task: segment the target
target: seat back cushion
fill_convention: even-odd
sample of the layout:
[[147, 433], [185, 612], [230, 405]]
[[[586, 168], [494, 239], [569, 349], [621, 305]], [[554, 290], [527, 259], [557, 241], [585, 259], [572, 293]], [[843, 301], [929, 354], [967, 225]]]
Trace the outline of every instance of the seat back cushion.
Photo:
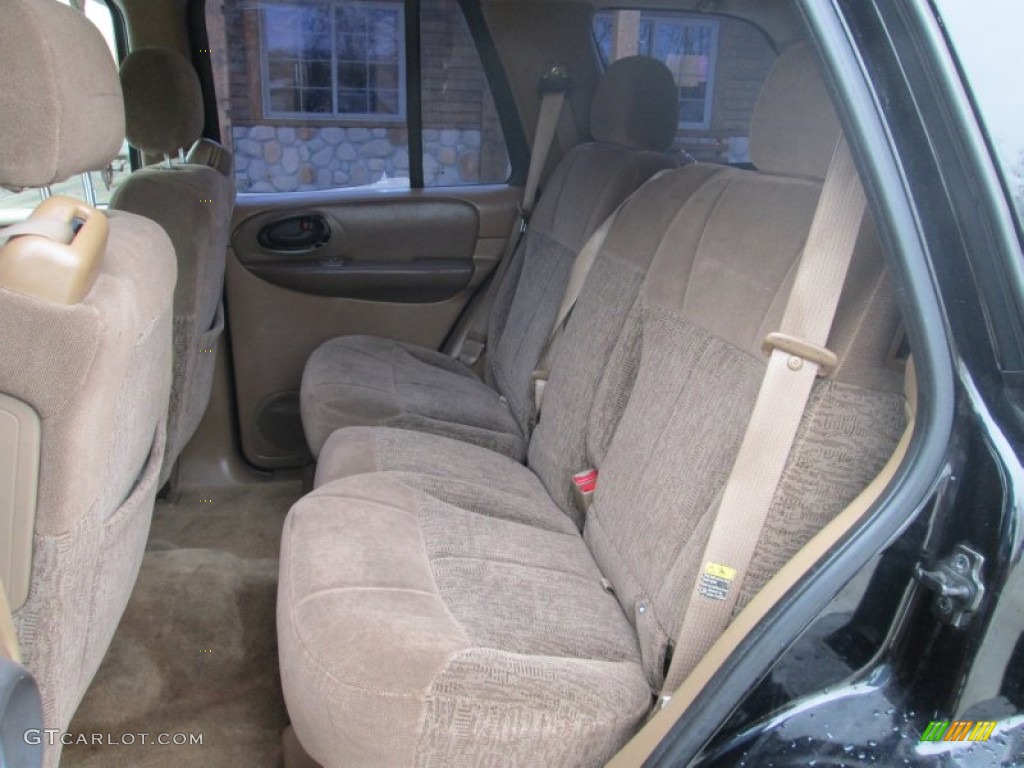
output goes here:
[[[677, 114], [678, 92], [665, 66], [656, 60], [636, 58], [616, 61], [604, 75], [595, 94], [592, 133], [603, 139], [574, 147], [560, 163], [543, 190], [530, 221], [529, 228], [496, 295], [488, 327], [488, 379], [507, 400], [512, 413], [524, 434], [528, 431], [533, 409], [530, 379], [546, 345], [576, 257], [591, 234], [633, 192], [657, 172], [678, 164], [666, 154], [675, 132], [663, 130], [664, 119], [651, 121], [651, 115]], [[635, 95], [614, 111], [605, 106], [615, 95], [629, 90]], [[655, 124], [663, 125], [661, 131], [649, 128]]]
[[[160, 481], [166, 480], [177, 458], [197, 428], [209, 400], [218, 341], [223, 327], [222, 299], [226, 251], [235, 194], [233, 177], [205, 164], [184, 163], [168, 166], [154, 165], [136, 171], [122, 183], [112, 198], [111, 207], [140, 215], [159, 223], [170, 236], [178, 259], [178, 279], [174, 299], [174, 374], [168, 421], [166, 458]], [[174, 51], [153, 47], [134, 50], [122, 64], [120, 76], [124, 94], [129, 143], [150, 154], [173, 155], [199, 140], [203, 125], [203, 101], [198, 78], [190, 63]], [[230, 158], [224, 150], [216, 154], [220, 165], [230, 165]]]
[[33, 406], [42, 423], [40, 467], [31, 581], [28, 600], [14, 615], [26, 662], [40, 684], [47, 727], [65, 729], [101, 661], [133, 587], [146, 542], [164, 452], [165, 422], [170, 387], [171, 295], [175, 272], [173, 252], [165, 234], [152, 222], [127, 214], [112, 214], [106, 254], [93, 288], [79, 305], [56, 306], [0, 289], [0, 322], [6, 331], [0, 337], [0, 390]]
[[170, 237], [178, 263], [178, 279], [174, 294], [173, 345], [173, 384], [168, 418], [166, 464], [161, 478], [165, 480], [178, 456], [196, 430], [209, 400], [217, 347], [224, 323], [222, 300], [226, 252], [233, 201], [232, 181], [211, 167], [187, 164], [167, 167], [152, 166], [138, 170], [122, 183], [111, 201], [111, 208], [143, 216], [160, 224]]
[[[660, 685], [667, 648], [681, 624], [723, 488], [749, 420], [767, 363], [759, 348], [766, 333], [777, 329], [820, 193], [821, 180], [803, 176], [808, 168], [825, 169], [828, 161], [813, 163], [802, 153], [791, 177], [734, 170], [712, 179], [691, 202], [691, 215], [672, 232], [672, 248], [658, 249], [639, 301], [639, 361], [629, 401], [603, 461], [594, 503], [586, 521], [585, 539], [637, 630], [649, 680], [656, 689]], [[899, 326], [899, 315], [882, 253], [870, 222], [864, 223], [829, 342], [842, 362], [836, 373], [816, 383], [741, 592], [737, 611], [803, 544], [867, 485], [894, 449], [904, 424], [901, 374], [885, 366], [888, 352]], [[804, 46], [786, 52], [772, 76], [805, 75], [816, 63]], [[623, 231], [645, 229], [647, 220], [622, 221]], [[829, 158], [838, 129], [829, 140], [815, 144]], [[672, 203], [650, 198], [643, 210]], [[827, 93], [821, 88], [822, 107], [828, 107]]]
[[[625, 221], [642, 219], [647, 224], [642, 228], [612, 228], [592, 267], [564, 331], [552, 351], [550, 376], [545, 392], [543, 413], [531, 437], [527, 461], [561, 509], [582, 528], [584, 514], [573, 498], [571, 475], [600, 465], [600, 453], [592, 447], [610, 439], [629, 395], [637, 364], [640, 312], [639, 291], [658, 248], [676, 248], [676, 232], [694, 213], [692, 206], [699, 205], [701, 187], [715, 175], [729, 172], [725, 167], [708, 164], [693, 164], [651, 181], [624, 205], [621, 216]], [[672, 201], [651, 208], [651, 200]], [[597, 397], [603, 381], [603, 395]]]
[[[40, 686], [46, 727], [65, 731], [108, 646], [134, 584], [147, 537], [163, 452], [169, 390], [172, 298], [176, 269], [171, 242], [156, 224], [129, 214], [111, 213], [105, 252], [100, 255], [94, 278], [80, 302], [58, 304], [0, 286], [0, 391], [29, 405], [41, 419], [40, 455], [29, 592], [13, 616], [25, 663]], [[114, 61], [100, 33], [81, 12], [52, 0], [7, 0], [0, 5], [0, 51], [6, 82], [0, 94], [0, 144], [14, 153], [0, 151], [0, 185], [45, 185], [106, 166], [121, 148], [124, 126], [121, 92]], [[45, 746], [45, 766], [58, 764], [60, 741]]]

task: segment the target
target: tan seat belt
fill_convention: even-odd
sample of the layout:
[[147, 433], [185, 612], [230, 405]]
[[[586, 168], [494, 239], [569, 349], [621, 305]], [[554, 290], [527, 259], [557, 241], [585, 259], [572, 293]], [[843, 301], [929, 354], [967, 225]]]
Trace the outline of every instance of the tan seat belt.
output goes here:
[[18, 639], [13, 620], [6, 588], [0, 579], [0, 655], [21, 664], [21, 657]]
[[493, 276], [482, 301], [475, 309], [473, 320], [461, 343], [452, 351], [452, 355], [468, 366], [474, 365], [486, 349], [488, 320], [497, 292], [507, 273], [516, 251], [526, 232], [530, 216], [535, 205], [541, 180], [560, 122], [570, 84], [568, 72], [564, 67], [554, 66], [541, 80], [542, 96], [526, 183], [517, 217], [505, 247], [502, 258]]
[[550, 358], [554, 344], [564, 331], [565, 326], [579, 296], [587, 276], [596, 259], [619, 212], [621, 205], [608, 217], [586, 242], [575, 259], [563, 299], [535, 370], [530, 377], [533, 394], [533, 413], [532, 420], [534, 424], [539, 417], [551, 362]]
[[772, 503], [816, 377], [830, 373], [837, 361], [835, 355], [825, 348], [866, 207], [864, 194], [846, 141], [841, 137], [834, 152], [778, 332], [767, 335], [763, 346], [770, 359], [747, 429], [723, 492], [722, 499], [700, 563], [700, 571], [683, 618], [661, 697], [663, 707], [677, 687], [729, 625], [734, 607]]
[[917, 386], [913, 358], [907, 360], [904, 385], [906, 417], [907, 421], [904, 431], [888, 461], [878, 474], [845, 509], [829, 522], [775, 574], [742, 610], [674, 692], [672, 697], [619, 752], [605, 768], [636, 768], [646, 761], [742, 642], [792, 588], [803, 580], [812, 567], [863, 519], [893, 480], [904, 461], [916, 428], [917, 400]]

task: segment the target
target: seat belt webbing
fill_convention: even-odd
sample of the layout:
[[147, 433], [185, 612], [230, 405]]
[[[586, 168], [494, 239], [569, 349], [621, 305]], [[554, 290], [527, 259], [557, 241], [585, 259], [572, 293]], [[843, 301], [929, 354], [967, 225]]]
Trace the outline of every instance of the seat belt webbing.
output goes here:
[[[570, 316], [581, 294], [587, 278], [605, 241], [619, 214], [630, 198], [626, 197], [605, 220], [586, 242], [575, 259], [559, 310], [532, 377], [534, 400], [534, 419], [539, 418], [545, 385], [550, 371], [550, 359], [555, 343], [564, 331]], [[672, 168], [665, 168], [652, 175], [644, 184], [650, 184], [673, 170]]]
[[566, 89], [547, 89], [542, 97], [532, 150], [529, 168], [521, 206], [524, 217], [528, 219], [536, 201], [540, 183], [554, 140], [566, 98]]
[[514, 227], [507, 240], [501, 259], [492, 275], [479, 304], [473, 308], [473, 316], [465, 335], [451, 354], [468, 367], [473, 367], [481, 357], [486, 347], [488, 324], [492, 307], [500, 286], [503, 282], [526, 230], [526, 221], [520, 214], [516, 219]]
[[562, 68], [556, 66], [543, 80], [550, 85], [542, 96], [526, 183], [518, 214], [508, 239], [500, 262], [488, 286], [483, 299], [477, 307], [465, 337], [453, 353], [455, 357], [468, 366], [474, 365], [486, 349], [488, 320], [496, 295], [518, 247], [525, 234], [529, 218], [535, 205], [542, 175], [555, 137], [566, 100], [569, 79]]
[[545, 388], [550, 369], [550, 360], [553, 347], [563, 332], [590, 270], [594, 263], [621, 208], [621, 205], [607, 218], [585, 243], [575, 259], [563, 299], [531, 380], [533, 388], [533, 421], [539, 418]]
[[798, 429], [816, 376], [827, 374], [835, 364], [835, 356], [825, 348], [865, 210], [865, 197], [846, 140], [840, 138], [831, 161], [782, 320], [780, 332], [767, 335], [764, 346], [771, 356], [747, 429], [724, 489], [711, 534], [700, 561], [700, 571], [686, 609], [662, 693], [663, 704], [728, 625], [745, 576], [760, 536]]

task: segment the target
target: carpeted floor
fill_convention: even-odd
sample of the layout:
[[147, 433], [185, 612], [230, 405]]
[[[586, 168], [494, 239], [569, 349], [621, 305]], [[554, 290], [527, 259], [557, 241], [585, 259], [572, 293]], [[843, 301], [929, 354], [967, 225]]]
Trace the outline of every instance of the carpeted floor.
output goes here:
[[157, 504], [148, 546], [137, 585], [105, 659], [70, 727], [71, 734], [103, 734], [106, 740], [129, 740], [124, 735], [147, 733], [151, 742], [161, 734], [198, 734], [203, 738], [200, 745], [142, 745], [137, 734], [135, 745], [65, 746], [61, 766], [73, 768], [162, 768], [200, 766], [211, 768], [277, 768], [281, 763], [280, 736], [287, 721], [279, 684], [275, 627], [275, 607], [280, 530], [287, 511], [302, 491], [300, 482], [260, 483], [240, 489], [217, 489], [185, 493]]

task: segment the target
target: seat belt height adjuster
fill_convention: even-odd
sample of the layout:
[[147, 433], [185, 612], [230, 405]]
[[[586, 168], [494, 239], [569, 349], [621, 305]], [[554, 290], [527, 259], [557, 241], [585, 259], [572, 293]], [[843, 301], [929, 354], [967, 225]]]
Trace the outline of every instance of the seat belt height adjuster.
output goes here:
[[794, 371], [801, 369], [804, 360], [818, 365], [818, 376], [827, 376], [834, 370], [838, 363], [837, 355], [825, 347], [811, 343], [791, 335], [778, 332], [773, 332], [766, 335], [762, 343], [762, 352], [769, 357], [775, 349], [789, 354], [791, 358], [787, 366]]

